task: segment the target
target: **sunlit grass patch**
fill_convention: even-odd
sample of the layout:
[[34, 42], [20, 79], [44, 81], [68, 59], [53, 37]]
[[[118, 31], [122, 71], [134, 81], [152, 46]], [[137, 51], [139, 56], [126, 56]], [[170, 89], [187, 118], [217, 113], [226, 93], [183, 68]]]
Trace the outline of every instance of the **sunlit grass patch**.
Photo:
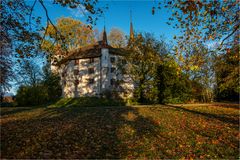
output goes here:
[[124, 106], [125, 104], [124, 102], [116, 100], [104, 98], [92, 97], [80, 97], [78, 98], [63, 98], [58, 101], [55, 103], [49, 106], [50, 108], [53, 107], [96, 107], [113, 106]]

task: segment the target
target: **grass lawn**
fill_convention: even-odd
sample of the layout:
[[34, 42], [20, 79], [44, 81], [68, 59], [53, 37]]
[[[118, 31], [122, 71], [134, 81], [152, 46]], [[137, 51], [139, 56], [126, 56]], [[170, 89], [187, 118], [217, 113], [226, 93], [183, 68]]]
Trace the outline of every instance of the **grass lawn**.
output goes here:
[[239, 110], [238, 106], [225, 104], [205, 105], [185, 105], [181, 106], [169, 105], [142, 106], [128, 107], [79, 107], [76, 105], [60, 105], [58, 102], [57, 105], [31, 108], [24, 107], [12, 108], [1, 108], [1, 119], [0, 123], [1, 129], [1, 158], [95, 158], [171, 158], [183, 159], [200, 158], [206, 159], [213, 158], [226, 158], [237, 159], [239, 156], [239, 140], [240, 136], [239, 129]]

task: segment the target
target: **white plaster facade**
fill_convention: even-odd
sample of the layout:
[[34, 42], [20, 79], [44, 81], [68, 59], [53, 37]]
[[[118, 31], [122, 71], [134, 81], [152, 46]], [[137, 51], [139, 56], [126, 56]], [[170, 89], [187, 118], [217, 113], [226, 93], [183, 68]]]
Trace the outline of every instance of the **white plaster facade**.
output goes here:
[[87, 57], [79, 58], [75, 57], [74, 59], [67, 60], [56, 68], [56, 66], [52, 66], [52, 69], [57, 70], [60, 75], [61, 79], [62, 91], [62, 97], [71, 97], [94, 96], [99, 96], [103, 95], [105, 91], [113, 91], [123, 98], [132, 97], [133, 84], [129, 82], [128, 83], [124, 82], [123, 84], [123, 79], [127, 77], [122, 75], [120, 70], [118, 68], [119, 63], [121, 63], [123, 56], [109, 53], [109, 48], [100, 47], [99, 55], [91, 57]]

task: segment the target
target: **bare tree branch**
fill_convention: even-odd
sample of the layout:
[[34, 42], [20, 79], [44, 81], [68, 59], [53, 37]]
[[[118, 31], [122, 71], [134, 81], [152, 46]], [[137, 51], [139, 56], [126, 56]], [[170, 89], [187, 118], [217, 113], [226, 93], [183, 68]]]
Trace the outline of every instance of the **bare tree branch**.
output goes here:
[[38, 0], [35, 0], [30, 10], [29, 21], [30, 31], [31, 29], [31, 23], [32, 13], [35, 5], [37, 1]]
[[[49, 16], [48, 11], [43, 2], [43, 0], [38, 0], [40, 4], [41, 4], [45, 11], [45, 14], [47, 18], [47, 22], [48, 26], [50, 22], [51, 26], [52, 25], [56, 32], [56, 36], [57, 38], [59, 33], [59, 35], [61, 40], [63, 41], [62, 38], [65, 37], [61, 35], [61, 34], [51, 20]], [[47, 26], [44, 34], [44, 39], [45, 37], [47, 28], [49, 27]], [[53, 46], [56, 42], [55, 40], [54, 42], [50, 48], [54, 47]], [[64, 48], [67, 53], [67, 50], [64, 46]]]
[[221, 50], [223, 44], [225, 40], [226, 40], [234, 34], [239, 28], [239, 23], [236, 27], [235, 25], [235, 28], [228, 36], [223, 39], [220, 45], [219, 50]]

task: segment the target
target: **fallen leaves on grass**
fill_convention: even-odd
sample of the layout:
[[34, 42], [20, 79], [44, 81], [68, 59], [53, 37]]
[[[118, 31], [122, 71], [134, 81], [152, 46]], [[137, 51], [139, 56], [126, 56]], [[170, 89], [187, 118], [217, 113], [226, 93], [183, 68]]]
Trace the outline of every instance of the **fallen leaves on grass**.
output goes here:
[[[1, 118], [1, 158], [36, 158], [38, 159], [45, 158], [49, 159], [54, 158], [106, 158], [110, 159], [117, 158], [122, 158], [133, 159], [137, 158], [156, 159], [168, 158], [186, 159], [233, 158], [238, 158], [239, 138], [238, 124], [234, 121], [238, 119], [239, 114], [237, 108], [216, 108], [192, 106], [176, 108], [167, 106], [137, 108], [131, 107], [105, 108], [81, 108], [73, 107], [63, 108], [59, 107], [28, 109], [30, 110], [19, 110], [13, 113], [8, 110]], [[4, 108], [0, 110], [4, 112]]]

